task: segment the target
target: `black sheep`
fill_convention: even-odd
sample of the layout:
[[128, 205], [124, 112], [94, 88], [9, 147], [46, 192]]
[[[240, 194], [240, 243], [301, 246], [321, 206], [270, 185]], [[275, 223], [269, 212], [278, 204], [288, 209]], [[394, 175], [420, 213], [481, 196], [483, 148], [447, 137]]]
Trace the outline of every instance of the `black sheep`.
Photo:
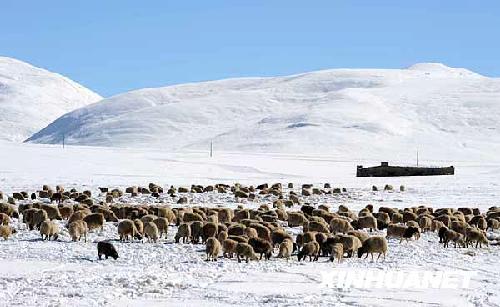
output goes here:
[[109, 242], [101, 241], [102, 242], [98, 242], [97, 247], [99, 260], [101, 260], [101, 256], [104, 255], [107, 260], [109, 258], [107, 257], [112, 257], [115, 261], [118, 257], [119, 258], [118, 254], [114, 246]]

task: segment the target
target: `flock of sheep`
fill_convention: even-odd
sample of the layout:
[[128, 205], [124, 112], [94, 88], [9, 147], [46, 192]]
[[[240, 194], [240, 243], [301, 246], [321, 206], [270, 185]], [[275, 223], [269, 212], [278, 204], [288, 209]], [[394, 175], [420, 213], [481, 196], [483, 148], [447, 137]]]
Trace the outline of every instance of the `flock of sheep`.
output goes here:
[[[178, 226], [174, 238], [176, 243], [206, 244], [206, 261], [216, 261], [221, 255], [225, 258], [237, 258], [238, 262], [275, 257], [289, 259], [295, 252], [299, 261], [307, 258], [314, 262], [321, 256], [340, 262], [345, 257], [376, 255], [385, 259], [388, 249], [387, 238], [396, 238], [400, 241], [418, 240], [422, 232], [436, 232], [443, 247], [448, 247], [450, 242], [456, 247], [463, 247], [488, 245], [486, 229], [500, 229], [500, 207], [492, 207], [485, 213], [476, 208], [445, 208], [435, 209], [425, 206], [400, 209], [381, 206], [376, 212], [371, 204], [356, 213], [341, 204], [335, 212], [327, 205], [314, 206], [303, 202], [311, 195], [345, 193], [345, 189], [331, 188], [327, 183], [321, 189], [308, 184], [295, 191], [292, 184], [287, 184], [288, 194], [281, 184], [252, 186], [218, 184], [213, 186], [170, 187], [167, 191], [152, 182], [148, 187], [130, 187], [124, 190], [101, 188], [99, 198], [93, 197], [91, 191], [66, 190], [60, 185], [54, 190], [46, 185], [39, 191], [29, 194], [25, 192], [13, 192], [6, 203], [2, 202], [4, 195], [0, 191], [0, 236], [6, 240], [21, 229], [16, 229], [10, 225], [11, 219], [18, 219], [24, 223], [28, 231], [39, 230], [42, 240], [57, 240], [61, 230], [56, 220], [65, 220], [65, 226], [73, 241], [87, 240], [87, 232], [102, 229], [106, 223], [115, 223], [120, 242], [136, 240], [154, 242], [166, 236], [171, 226]], [[231, 193], [238, 199], [254, 200], [272, 195], [268, 204], [262, 204], [256, 209], [245, 208], [241, 203], [235, 209], [219, 206], [188, 206], [190, 193]], [[126, 194], [132, 197], [144, 194], [158, 198], [166, 193], [177, 200], [175, 206], [158, 203], [135, 205], [123, 203], [119, 200]], [[118, 258], [118, 253], [110, 241], [98, 242], [98, 256]], [[292, 227], [301, 227], [302, 232], [294, 236], [288, 230]]]

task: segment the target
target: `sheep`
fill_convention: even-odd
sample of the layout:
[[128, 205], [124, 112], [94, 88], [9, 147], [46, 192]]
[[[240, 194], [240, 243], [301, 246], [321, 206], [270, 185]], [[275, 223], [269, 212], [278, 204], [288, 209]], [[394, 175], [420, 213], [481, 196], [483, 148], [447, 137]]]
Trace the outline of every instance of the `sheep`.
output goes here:
[[0, 237], [1, 237], [5, 240], [7, 240], [11, 235], [16, 233], [16, 230], [12, 227], [8, 225], [0, 225]]
[[395, 212], [394, 214], [393, 212], [391, 219], [391, 223], [394, 224], [403, 223], [404, 219], [402, 214], [397, 212]]
[[302, 226], [308, 221], [303, 212], [289, 212], [288, 215], [288, 219], [287, 224], [288, 222], [288, 227], [295, 227]]
[[384, 261], [385, 259], [388, 248], [388, 243], [385, 237], [379, 236], [375, 236], [369, 238], [363, 242], [362, 246], [358, 250], [358, 258], [359, 258], [363, 257], [361, 256], [366, 253], [366, 255], [365, 260], [368, 256], [368, 254], [371, 254], [372, 260], [373, 262], [373, 255], [374, 253], [378, 253], [378, 255], [377, 262], [382, 254], [384, 254]]
[[271, 232], [269, 228], [263, 225], [255, 223], [253, 223], [249, 225], [249, 227], [254, 228], [255, 228], [258, 234], [259, 239], [260, 238], [268, 241], [271, 242]]
[[482, 244], [484, 244], [488, 247], [489, 243], [485, 233], [479, 229], [470, 227], [471, 228], [467, 229], [466, 236], [466, 246], [468, 247], [470, 243], [472, 247], [474, 242], [476, 242], [476, 246], [474, 247], [478, 248], [478, 245], [481, 249], [482, 248]]
[[222, 249], [220, 242], [214, 237], [209, 237], [206, 241], [206, 251], [207, 257], [206, 261], [209, 261], [211, 258], [213, 261], [217, 261], [217, 259]]
[[[316, 221], [310, 221], [307, 225], [307, 227], [308, 231], [312, 231], [324, 233], [329, 233], [329, 226], [324, 220], [320, 222]], [[306, 227], [305, 225], [304, 227]]]
[[255, 252], [255, 253], [260, 254], [260, 260], [262, 260], [262, 257], [265, 256], [265, 259], [268, 260], [271, 258], [273, 250], [272, 244], [267, 240], [260, 238], [251, 238], [248, 240], [248, 244], [250, 244], [253, 248]]
[[445, 226], [444, 223], [435, 219], [433, 219], [432, 222], [431, 227], [431, 231], [433, 232], [440, 231], [438, 230]]
[[100, 228], [102, 231], [104, 228], [104, 221], [105, 223], [104, 215], [101, 213], [93, 213], [84, 217], [83, 219], [87, 224], [89, 231], [91, 230]]
[[370, 214], [371, 215], [359, 217], [357, 221], [355, 222], [355, 226], [358, 226], [353, 228], [362, 229], [368, 228], [372, 233], [372, 231], [377, 229], [377, 219]]
[[232, 225], [228, 227], [228, 235], [235, 235], [240, 236], [245, 234], [245, 225], [241, 224], [232, 224]]
[[142, 240], [142, 237], [144, 233], [144, 226], [143, 222], [139, 219], [134, 219], [133, 222], [137, 230], [137, 233], [136, 238], [140, 240]]
[[68, 228], [69, 233], [71, 237], [73, 242], [80, 241], [83, 234], [84, 238], [84, 242], [87, 242], [87, 223], [82, 220], [78, 220], [71, 223]]
[[169, 222], [169, 224], [172, 224], [176, 219], [176, 217], [172, 209], [168, 207], [160, 207], [162, 208], [158, 208], [158, 217], [162, 217], [167, 219]]
[[162, 238], [163, 234], [165, 234], [165, 238], [167, 237], [168, 231], [169, 220], [167, 218], [163, 217], [159, 217], [152, 221], [155, 223], [158, 229], [159, 233], [159, 238]]
[[258, 237], [258, 233], [256, 229], [252, 227], [246, 227], [244, 231], [244, 235], [245, 235], [249, 238], [251, 238]]
[[404, 225], [394, 224], [390, 224], [387, 229], [387, 235], [386, 233], [387, 238], [393, 237], [398, 238], [402, 238], [405, 232], [408, 227]]
[[351, 224], [347, 220], [340, 218], [333, 218], [330, 223], [330, 230], [333, 234], [338, 233], [346, 233], [349, 231], [355, 230], [354, 229]]
[[144, 223], [144, 237], [147, 238], [147, 242], [149, 243], [153, 242], [156, 243], [159, 237], [159, 231], [157, 225], [153, 222], [146, 222], [148, 223]]
[[0, 213], [0, 225], [9, 225], [10, 219], [10, 218], [7, 214], [3, 213]]
[[38, 210], [34, 212], [33, 217], [33, 225], [29, 227], [31, 231], [32, 228], [33, 230], [33, 227], [37, 229], [40, 229], [41, 225], [44, 221], [48, 219], [48, 216], [46, 211], [42, 209], [36, 209]]
[[277, 257], [280, 258], [286, 258], [287, 260], [287, 262], [290, 258], [293, 251], [293, 248], [294, 244], [292, 239], [290, 238], [285, 238], [279, 245], [279, 252]]
[[59, 208], [60, 216], [61, 214], [62, 219], [64, 219], [68, 220], [74, 212], [73, 206], [63, 206]]
[[250, 244], [246, 243], [238, 243], [236, 247], [236, 251], [237, 257], [239, 263], [241, 262], [241, 258], [239, 257], [243, 256], [245, 259], [246, 263], [248, 263], [250, 259], [251, 260], [258, 260], [258, 258], [254, 251], [252, 246]]
[[219, 242], [223, 242], [224, 240], [228, 238], [228, 234], [227, 231], [220, 231], [218, 234], [217, 239], [218, 237]]
[[370, 237], [369, 236], [368, 233], [362, 231], [356, 230], [352, 230], [347, 233], [348, 235], [352, 235], [356, 237], [362, 242], [363, 242]]
[[56, 240], [58, 237], [59, 229], [58, 225], [54, 222], [50, 220], [46, 219], [48, 220], [43, 221], [40, 226], [40, 232], [42, 239], [43, 240], [47, 240], [46, 239], [50, 241], [50, 239]]
[[271, 236], [271, 240], [274, 246], [281, 244], [285, 239], [291, 239], [293, 242], [293, 239], [291, 235], [287, 233], [284, 229], [276, 229], [272, 231]]
[[498, 229], [500, 229], [500, 221], [496, 219], [492, 219], [494, 218], [487, 220], [488, 226], [488, 228], [492, 230], [492, 231]]
[[231, 239], [238, 242], [239, 243], [248, 243], [249, 238], [245, 236], [237, 236], [232, 235], [228, 236], [228, 239]]
[[69, 218], [67, 222], [68, 226], [71, 222], [78, 220], [82, 220], [88, 215], [92, 213], [87, 209], [83, 209], [85, 210], [78, 210], [73, 213]]
[[451, 224], [451, 229], [455, 231], [464, 235], [466, 234], [467, 229], [469, 226], [466, 222], [460, 221], [452, 221]]
[[52, 219], [62, 220], [62, 216], [61, 215], [58, 207], [56, 206], [49, 205], [45, 204], [42, 204], [40, 208], [46, 211], [49, 219], [54, 220]]
[[339, 235], [332, 238], [329, 238], [325, 244], [331, 245], [335, 243], [342, 243], [344, 252], [348, 254], [348, 257], [352, 257], [353, 254], [357, 252], [360, 247], [362, 246], [362, 242], [356, 236], [348, 235]]
[[417, 241], [420, 237], [420, 230], [418, 227], [410, 226], [409, 225], [403, 234], [403, 235], [401, 238], [400, 243], [404, 240], [408, 241], [412, 238], [413, 238], [414, 236]]
[[107, 260], [109, 258], [107, 257], [111, 257], [115, 260], [119, 258], [117, 251], [111, 242], [100, 241], [97, 245], [98, 253], [98, 257], [100, 261], [103, 254]]
[[158, 218], [156, 215], [150, 214], [148, 214], [143, 216], [139, 219], [143, 222], [143, 224], [149, 223], [147, 222], [152, 222]]
[[336, 243], [331, 246], [331, 252], [330, 261], [333, 262], [336, 257], [337, 260], [339, 264], [343, 259], [344, 250], [343, 249], [343, 244], [341, 243]]
[[180, 242], [178, 241], [182, 238], [183, 243], [189, 242], [189, 241], [191, 237], [191, 229], [189, 224], [187, 223], [183, 223], [179, 225], [178, 230], [175, 236], [175, 242], [178, 243]]
[[456, 248], [458, 243], [460, 246], [461, 244], [464, 248], [465, 246], [464, 235], [458, 232], [451, 229], [445, 229], [444, 231], [443, 238], [444, 248], [448, 247], [449, 242], [452, 241], [454, 242], [454, 247]]
[[203, 237], [203, 222], [201, 221], [194, 221], [190, 223], [191, 233], [191, 240], [193, 244], [198, 244], [201, 237]]
[[432, 228], [432, 220], [430, 217], [426, 216], [420, 216], [419, 219], [418, 223], [420, 228], [421, 228], [423, 232], [430, 231]]
[[319, 256], [320, 248], [318, 242], [314, 241], [304, 244], [304, 245], [298, 254], [298, 260], [299, 262], [307, 256], [309, 256], [309, 261], [317, 261]]
[[[117, 228], [118, 229], [118, 233], [120, 237], [120, 241], [127, 241], [134, 238], [139, 237], [143, 238], [137, 229], [136, 225], [133, 220], [127, 219], [123, 219], [125, 220], [120, 221]], [[130, 234], [130, 239], [129, 237]]]
[[234, 214], [233, 210], [229, 208], [222, 208], [218, 210], [218, 216], [219, 222], [224, 223], [230, 223], [233, 218]]
[[202, 238], [202, 242], [206, 242], [208, 238], [212, 237], [216, 237], [218, 233], [218, 225], [215, 223], [211, 222], [207, 222], [204, 226], [203, 224], [202, 233], [203, 233]]
[[236, 248], [239, 242], [236, 241], [231, 239], [226, 239], [222, 241], [223, 255], [224, 258], [233, 258], [233, 256], [236, 252]]

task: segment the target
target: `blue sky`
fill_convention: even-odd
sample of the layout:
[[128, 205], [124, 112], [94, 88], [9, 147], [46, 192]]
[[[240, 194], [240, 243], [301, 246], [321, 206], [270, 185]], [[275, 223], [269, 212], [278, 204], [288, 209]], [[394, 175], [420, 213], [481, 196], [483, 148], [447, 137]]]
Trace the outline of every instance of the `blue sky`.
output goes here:
[[370, 1], [292, 1], [237, 1], [101, 1], [43, 1], [3, 0], [0, 5], [0, 55], [14, 57], [65, 75], [105, 96], [143, 87], [154, 87], [187, 82], [246, 76], [276, 76], [322, 69], [345, 67], [354, 68], [402, 68], [418, 62], [442, 62], [450, 66], [464, 67], [489, 76], [500, 76], [500, 1]]

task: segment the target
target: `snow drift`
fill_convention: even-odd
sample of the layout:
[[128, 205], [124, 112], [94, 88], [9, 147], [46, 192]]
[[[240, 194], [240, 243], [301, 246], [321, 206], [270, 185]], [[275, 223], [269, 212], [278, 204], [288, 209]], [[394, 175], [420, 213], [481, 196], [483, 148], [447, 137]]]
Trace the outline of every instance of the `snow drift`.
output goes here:
[[8, 57], [0, 57], [0, 140], [15, 141], [21, 142], [62, 115], [77, 108], [79, 108], [102, 99], [99, 95], [62, 76]]
[[64, 135], [67, 144], [130, 147], [157, 147], [166, 150], [207, 150], [212, 140], [215, 150], [294, 153], [319, 153], [362, 158], [406, 159], [414, 156], [417, 148], [429, 159], [491, 159], [500, 147], [500, 79], [488, 78], [464, 69], [451, 68], [441, 64], [423, 63], [404, 69], [340, 69], [320, 71], [284, 77], [232, 79], [138, 90], [118, 95], [79, 109], [64, 115], [27, 140], [36, 143], [60, 143]]

